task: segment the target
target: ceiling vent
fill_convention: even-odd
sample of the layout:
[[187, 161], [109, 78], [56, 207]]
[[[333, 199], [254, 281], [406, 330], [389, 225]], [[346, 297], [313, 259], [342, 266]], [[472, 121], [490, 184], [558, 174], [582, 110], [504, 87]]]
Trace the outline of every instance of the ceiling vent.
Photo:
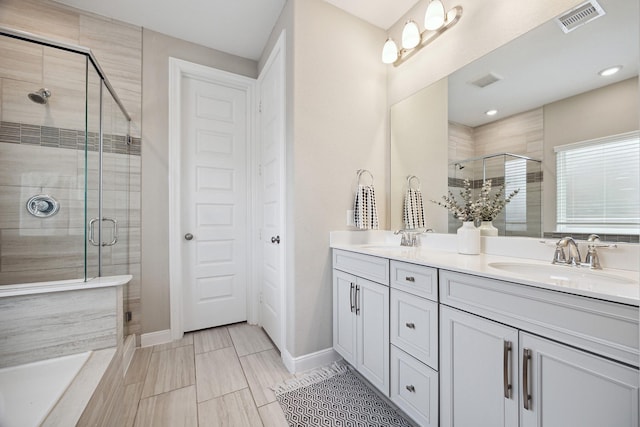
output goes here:
[[593, 20], [605, 15], [606, 12], [601, 7], [595, 0], [592, 0], [582, 4], [558, 17], [556, 20], [559, 26], [560, 26], [564, 33], [568, 33]]
[[469, 83], [480, 88], [483, 88], [488, 86], [501, 80], [503, 79], [499, 76], [491, 72], [486, 75], [479, 78]]

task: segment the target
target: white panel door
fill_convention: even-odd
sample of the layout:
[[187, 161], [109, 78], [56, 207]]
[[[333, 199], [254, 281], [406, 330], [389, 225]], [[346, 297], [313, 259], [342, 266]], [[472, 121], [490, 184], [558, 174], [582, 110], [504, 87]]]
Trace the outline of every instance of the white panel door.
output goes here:
[[[635, 427], [639, 426], [638, 389], [639, 381], [638, 370], [582, 351], [525, 333], [520, 332], [520, 369], [523, 375], [523, 386], [520, 391], [521, 409], [520, 427], [565, 427], [569, 426], [590, 427], [612, 426], [621, 427]], [[525, 409], [525, 386], [527, 394], [531, 396]], [[524, 350], [529, 350], [530, 358], [525, 358]]]
[[[503, 427], [518, 427], [518, 366], [517, 361], [518, 333], [516, 329], [441, 305], [440, 328], [440, 421], [442, 427], [475, 427], [480, 426]], [[506, 351], [505, 344], [510, 344], [510, 351]]]
[[357, 356], [358, 362], [356, 366], [360, 373], [387, 396], [389, 395], [389, 350], [389, 287], [357, 277], [356, 294], [357, 340]]
[[184, 331], [197, 330], [246, 320], [247, 300], [246, 296], [247, 268], [247, 205], [247, 158], [249, 111], [246, 91], [188, 77], [182, 77], [181, 206], [182, 231], [185, 236], [182, 253], [183, 269], [182, 274]]
[[333, 345], [335, 350], [349, 363], [354, 366], [356, 365], [356, 347], [357, 343], [356, 336], [355, 293], [356, 280], [355, 276], [337, 270], [333, 270]]
[[261, 272], [262, 277], [260, 319], [263, 328], [277, 347], [281, 349], [282, 339], [282, 303], [284, 276], [283, 256], [285, 239], [284, 230], [283, 190], [284, 122], [284, 79], [283, 54], [279, 43], [259, 77], [259, 105], [260, 165], [262, 220], [261, 226], [262, 266]]

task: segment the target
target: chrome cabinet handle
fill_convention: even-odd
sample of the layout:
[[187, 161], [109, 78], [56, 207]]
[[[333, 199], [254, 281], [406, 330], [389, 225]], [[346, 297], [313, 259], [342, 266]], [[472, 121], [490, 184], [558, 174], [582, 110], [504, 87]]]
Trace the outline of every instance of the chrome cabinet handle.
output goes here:
[[118, 224], [116, 219], [109, 218], [103, 217], [102, 219], [103, 223], [104, 221], [108, 221], [113, 223], [113, 233], [111, 242], [107, 243], [103, 242], [101, 246], [111, 246], [115, 245], [118, 241]]
[[95, 222], [99, 221], [99, 218], [92, 218], [89, 222], [89, 235], [88, 239], [90, 243], [94, 246], [99, 246], [99, 243], [94, 240], [94, 226]]
[[360, 304], [359, 300], [360, 290], [360, 286], [356, 285], [355, 296], [355, 311], [356, 315], [359, 315], [360, 311]]
[[194, 235], [190, 233], [186, 233], [184, 237], [185, 239], [185, 240], [189, 241], [193, 239]]
[[532, 397], [529, 391], [529, 383], [531, 355], [532, 353], [530, 349], [525, 348], [523, 351], [523, 387], [522, 385], [523, 403], [524, 409], [531, 410], [531, 401]]
[[405, 279], [406, 281], [411, 282], [415, 282], [415, 277], [411, 276], [406, 276]]
[[409, 392], [414, 393], [415, 393], [415, 387], [412, 385], [407, 385], [406, 388]]
[[354, 284], [352, 281], [350, 284], [350, 311], [353, 313], [355, 307], [354, 306], [354, 302], [353, 297], [354, 297], [353, 293], [354, 289]]
[[511, 400], [512, 394], [512, 385], [510, 380], [511, 376], [511, 363], [510, 363], [512, 347], [512, 343], [508, 341], [504, 341], [503, 362], [503, 370], [504, 392], [504, 397]]
[[411, 322], [408, 322], [405, 324], [407, 328], [411, 329], [415, 329], [415, 324]]

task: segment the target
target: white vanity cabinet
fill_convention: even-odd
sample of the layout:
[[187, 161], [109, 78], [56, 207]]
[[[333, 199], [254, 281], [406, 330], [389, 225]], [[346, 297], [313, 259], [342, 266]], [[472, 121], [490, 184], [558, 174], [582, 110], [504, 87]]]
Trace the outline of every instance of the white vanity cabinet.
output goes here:
[[[458, 427], [483, 425], [524, 427], [545, 426], [570, 426], [591, 427], [601, 426], [638, 427], [639, 380], [637, 367], [638, 361], [638, 308], [459, 273], [440, 270], [440, 334], [441, 357], [440, 370], [441, 425]], [[571, 343], [571, 347], [553, 340]]]
[[391, 382], [390, 399], [420, 426], [438, 426], [438, 307], [437, 300], [438, 280], [437, 269], [405, 262], [391, 261], [390, 266], [391, 303], [390, 312], [391, 370]]
[[333, 251], [333, 341], [335, 350], [372, 384], [385, 394], [389, 394], [389, 260], [377, 257], [338, 250]]

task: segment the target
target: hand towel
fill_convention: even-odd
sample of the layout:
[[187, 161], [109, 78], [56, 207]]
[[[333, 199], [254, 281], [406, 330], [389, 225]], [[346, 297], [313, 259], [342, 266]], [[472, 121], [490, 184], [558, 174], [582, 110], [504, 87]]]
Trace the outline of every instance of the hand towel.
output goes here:
[[407, 188], [405, 195], [403, 218], [404, 216], [404, 228], [408, 229], [425, 228], [424, 211], [422, 196], [420, 189], [411, 188]]
[[355, 195], [354, 208], [354, 212], [355, 226], [359, 229], [366, 230], [379, 228], [375, 194], [373, 185], [365, 185], [359, 184]]

